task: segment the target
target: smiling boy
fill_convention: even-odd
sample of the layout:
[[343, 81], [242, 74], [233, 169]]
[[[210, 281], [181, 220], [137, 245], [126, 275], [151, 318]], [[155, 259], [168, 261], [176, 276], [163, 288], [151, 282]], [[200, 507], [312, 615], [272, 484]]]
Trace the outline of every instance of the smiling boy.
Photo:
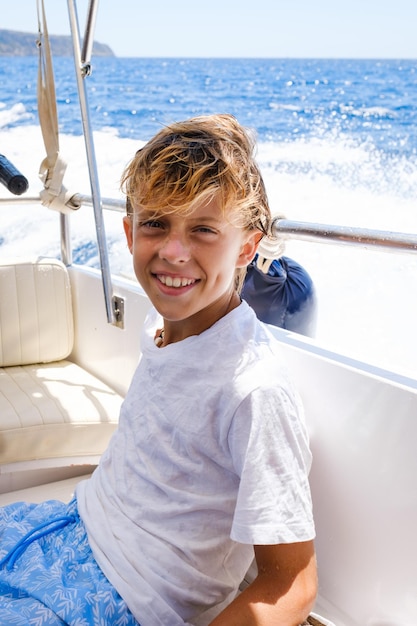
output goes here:
[[[10, 550], [3, 559], [6, 568], [0, 571], [0, 589], [5, 595], [0, 610], [19, 612], [23, 596], [31, 599], [30, 614], [39, 616], [33, 596], [52, 613], [44, 624], [139, 624], [143, 626], [297, 626], [305, 620], [314, 602], [317, 588], [312, 508], [308, 479], [311, 457], [299, 399], [287, 377], [279, 343], [239, 295], [246, 270], [264, 233], [269, 235], [271, 217], [262, 178], [253, 157], [253, 143], [244, 129], [229, 114], [194, 118], [163, 129], [135, 155], [122, 177], [128, 200], [128, 213], [123, 222], [136, 276], [153, 305], [141, 335], [142, 356], [121, 410], [118, 428], [92, 477], [78, 485], [75, 500], [67, 506], [48, 505], [0, 511], [0, 529]], [[240, 594], [238, 588], [255, 555], [258, 577]], [[16, 540], [30, 527], [35, 537], [22, 547]], [[42, 566], [46, 553], [51, 564], [50, 572]], [[12, 580], [16, 587], [12, 603], [9, 596]]]
[[[153, 581], [154, 605], [160, 608], [159, 621], [144, 621], [144, 603], [135, 590], [136, 615], [140, 623], [214, 625], [298, 625], [307, 617], [316, 593], [316, 580], [311, 503], [307, 477], [310, 455], [298, 400], [286, 377], [278, 344], [239, 296], [246, 268], [255, 255], [259, 241], [269, 230], [271, 217], [262, 178], [253, 157], [253, 147], [250, 137], [231, 115], [199, 117], [166, 128], [138, 152], [125, 171], [124, 181], [129, 201], [124, 226], [136, 276], [156, 310], [147, 325], [143, 345], [143, 356], [123, 410], [132, 427], [119, 447], [119, 454], [134, 440], [133, 454], [142, 457], [131, 461], [128, 491], [132, 499], [129, 555], [140, 578]], [[259, 574], [246, 591], [237, 596], [238, 586], [255, 553]], [[121, 489], [126, 473], [109, 488], [107, 479], [100, 486], [111, 499], [127, 497], [127, 487]], [[106, 459], [114, 473], [117, 456]], [[143, 551], [147, 554], [146, 565], [140, 565]], [[148, 541], [154, 544], [152, 550], [143, 547]], [[113, 511], [116, 524], [120, 511]]]

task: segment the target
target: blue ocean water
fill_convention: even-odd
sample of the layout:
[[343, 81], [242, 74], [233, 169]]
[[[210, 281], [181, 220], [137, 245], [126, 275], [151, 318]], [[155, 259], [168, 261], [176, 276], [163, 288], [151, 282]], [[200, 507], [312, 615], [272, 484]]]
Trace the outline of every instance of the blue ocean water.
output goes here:
[[343, 133], [361, 143], [369, 140], [377, 149], [396, 154], [400, 153], [417, 154], [417, 77], [415, 61], [278, 60], [242, 59], [117, 59], [109, 61], [100, 59], [110, 83], [100, 88], [101, 71], [91, 104], [98, 113], [96, 124], [108, 122], [118, 128], [121, 136], [132, 136], [132, 115], [137, 116], [146, 140], [156, 131], [159, 124], [198, 114], [226, 111], [232, 113], [245, 125], [256, 128], [259, 140], [283, 142], [330, 133]]
[[[343, 133], [359, 142], [369, 141], [378, 149], [391, 153], [417, 154], [417, 64], [415, 60], [253, 59], [98, 58], [93, 61], [93, 74], [88, 78], [93, 127], [97, 130], [109, 125], [117, 129], [121, 137], [139, 136], [143, 140], [149, 139], [158, 129], [161, 124], [199, 114], [226, 111], [233, 114], [244, 124], [256, 128], [260, 141], [286, 141], [330, 133]], [[28, 113], [36, 114], [36, 94], [32, 88], [36, 82], [37, 57], [0, 58], [1, 103], [7, 107], [18, 101], [23, 103]], [[55, 60], [55, 72], [59, 111], [60, 127], [63, 133], [76, 134], [81, 132], [81, 127], [72, 59], [60, 57]], [[30, 117], [21, 123], [32, 122]]]
[[[93, 58], [93, 73], [86, 80], [91, 122], [93, 126], [102, 195], [112, 197], [119, 195], [119, 175], [136, 149], [167, 123], [200, 114], [227, 112], [234, 114], [240, 122], [254, 130], [258, 143], [258, 156], [273, 211], [304, 221], [331, 223], [417, 233], [417, 60], [283, 59]], [[287, 254], [302, 263], [311, 273], [319, 295], [319, 338], [358, 356], [401, 363], [401, 368], [415, 371], [417, 299], [417, 255], [402, 256], [293, 241], [287, 241]], [[0, 152], [10, 158], [29, 179], [32, 194], [40, 189], [38, 170], [45, 153], [38, 125], [36, 94], [37, 56], [22, 58], [0, 58]], [[68, 163], [65, 185], [83, 193], [90, 193], [84, 151], [73, 59], [63, 57], [54, 59], [61, 150]], [[25, 214], [24, 220], [14, 211], [1, 210], [0, 219], [0, 255], [19, 251], [59, 255], [59, 248], [49, 243], [56, 230], [55, 216]], [[81, 210], [73, 217], [71, 228], [75, 260], [98, 266], [97, 249], [89, 215]], [[131, 265], [118, 216], [106, 217], [106, 229], [113, 271], [131, 276]], [[8, 193], [0, 186], [1, 197]], [[404, 335], [398, 338], [399, 327]]]
[[[402, 195], [415, 194], [416, 187], [398, 177], [398, 160], [407, 159], [413, 169], [417, 161], [417, 64], [415, 60], [228, 59], [96, 58], [93, 62], [93, 73], [87, 80], [92, 125], [95, 130], [116, 129], [118, 137], [148, 140], [163, 124], [195, 115], [217, 112], [231, 112], [244, 124], [255, 129], [259, 142], [273, 142], [282, 146], [314, 140], [347, 145], [365, 150], [369, 158], [378, 164], [381, 184], [390, 185]], [[7, 111], [19, 101], [26, 113], [5, 126], [33, 124], [37, 117], [36, 89], [37, 57], [0, 58], [0, 107]], [[72, 58], [55, 58], [55, 71], [60, 129], [63, 134], [76, 135], [82, 132]], [[288, 159], [274, 164], [276, 169], [313, 171], [307, 158], [296, 163]], [[326, 171], [330, 176], [346, 175], [346, 167], [341, 168], [340, 163], [328, 162]], [[351, 167], [347, 174], [353, 177], [352, 184], [362, 182], [361, 169], [353, 172]]]

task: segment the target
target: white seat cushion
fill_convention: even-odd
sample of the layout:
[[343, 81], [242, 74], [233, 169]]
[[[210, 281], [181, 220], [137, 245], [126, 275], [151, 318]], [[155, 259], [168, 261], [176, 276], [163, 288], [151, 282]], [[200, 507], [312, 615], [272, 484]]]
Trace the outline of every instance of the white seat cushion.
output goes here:
[[4, 367], [32, 363], [42, 363], [61, 360], [69, 356], [73, 346], [74, 327], [72, 312], [71, 289], [67, 270], [63, 263], [55, 259], [39, 258], [35, 259], [12, 259], [0, 262], [0, 366]]
[[106, 447], [110, 437], [117, 425], [122, 397], [109, 387], [80, 367], [69, 361], [65, 360], [45, 365], [27, 365], [0, 369], [0, 458], [2, 464], [14, 463], [24, 461], [100, 455]]
[[65, 502], [69, 502], [73, 496], [77, 485], [80, 481], [90, 477], [91, 473], [84, 475], [80, 475], [67, 479], [53, 482], [13, 491], [6, 493], [0, 493], [0, 507], [17, 502], [23, 502], [40, 503], [47, 500], [54, 499]]

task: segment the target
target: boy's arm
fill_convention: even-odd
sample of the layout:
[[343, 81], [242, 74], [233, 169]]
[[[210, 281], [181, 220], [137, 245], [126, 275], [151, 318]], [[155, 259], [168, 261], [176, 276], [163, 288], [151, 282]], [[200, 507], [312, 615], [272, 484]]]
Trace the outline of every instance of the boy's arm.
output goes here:
[[296, 543], [262, 546], [255, 546], [255, 555], [258, 568], [258, 576], [226, 609], [211, 622], [210, 626], [278, 626], [298, 626], [307, 618], [314, 603], [317, 591], [317, 579], [315, 554], [313, 541]]

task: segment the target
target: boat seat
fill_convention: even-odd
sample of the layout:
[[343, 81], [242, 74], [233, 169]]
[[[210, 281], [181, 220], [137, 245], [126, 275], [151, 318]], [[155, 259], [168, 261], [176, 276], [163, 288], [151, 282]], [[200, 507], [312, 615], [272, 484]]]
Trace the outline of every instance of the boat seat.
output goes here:
[[74, 337], [74, 326], [69, 276], [66, 267], [57, 259], [37, 258], [21, 260], [0, 260], [0, 493], [2, 475], [14, 473], [20, 469], [48, 468], [97, 463], [117, 425], [122, 397], [103, 382], [70, 360]]

